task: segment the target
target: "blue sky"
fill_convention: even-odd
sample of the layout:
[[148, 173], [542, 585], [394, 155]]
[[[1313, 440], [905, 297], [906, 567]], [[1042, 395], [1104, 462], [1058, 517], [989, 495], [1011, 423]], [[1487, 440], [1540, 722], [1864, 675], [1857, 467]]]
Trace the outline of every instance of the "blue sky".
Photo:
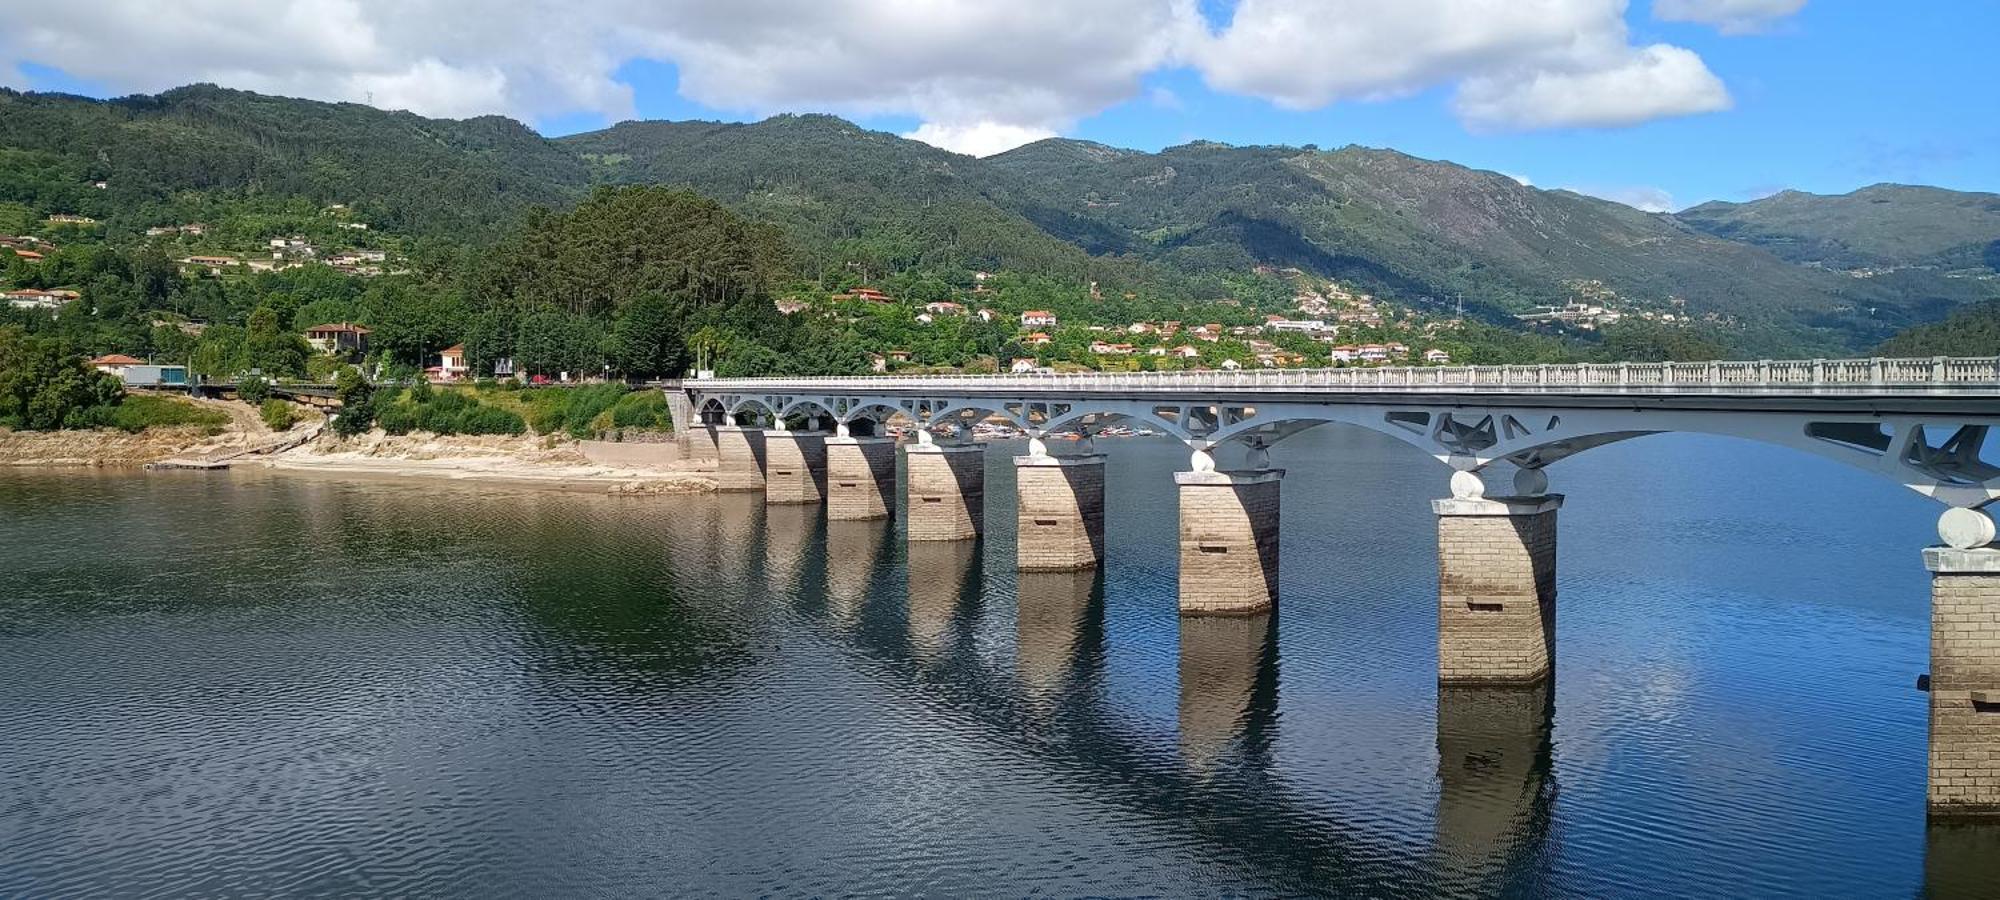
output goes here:
[[[1460, 0], [1407, 0], [1393, 13], [1365, 0], [1204, 0], [1195, 16], [1172, 0], [1078, 0], [1069, 18], [1039, 8], [1000, 13], [955, 1], [917, 8], [897, 0], [832, 0], [782, 10], [790, 33], [765, 46], [765, 32], [696, 4], [653, 23], [628, 6], [583, 3], [559, 34], [533, 33], [535, 16], [501, 16], [461, 42], [406, 37], [388, 26], [400, 13], [364, 0], [347, 45], [316, 60], [323, 41], [312, 21], [255, 36], [262, 54], [197, 29], [141, 28], [149, 5], [92, 0], [97, 15], [46, 23], [61, 41], [0, 36], [0, 80], [15, 86], [105, 96], [201, 80], [278, 93], [356, 100], [440, 115], [506, 112], [556, 136], [631, 118], [752, 120], [776, 112], [824, 111], [961, 150], [989, 151], [1051, 132], [1146, 151], [1201, 138], [1237, 144], [1371, 145], [1503, 172], [1543, 187], [1568, 187], [1652, 207], [1755, 198], [1788, 187], [1828, 194], [1887, 180], [2000, 192], [2000, 103], [1988, 45], [2000, 29], [2000, 3], [1969, 0], [1897, 4], [1852, 0], [1537, 0], [1541, 22]], [[1723, 18], [1746, 9], [1759, 16], [1748, 24]], [[897, 27], [913, 34], [908, 43], [882, 37]], [[1580, 96], [1581, 108], [1544, 115]], [[129, 31], [104, 26], [131, 17]]]

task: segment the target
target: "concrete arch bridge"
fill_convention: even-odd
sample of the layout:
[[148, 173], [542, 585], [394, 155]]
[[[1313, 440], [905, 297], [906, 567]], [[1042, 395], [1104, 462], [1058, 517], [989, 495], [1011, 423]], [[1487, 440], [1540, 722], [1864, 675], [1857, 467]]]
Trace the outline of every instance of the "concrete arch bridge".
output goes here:
[[[825, 503], [829, 518], [882, 518], [904, 507], [911, 541], [972, 539], [984, 530], [983, 444], [966, 440], [978, 422], [1004, 421], [1028, 437], [1028, 453], [1017, 457], [1018, 565], [1023, 571], [1091, 569], [1103, 556], [1103, 457], [1091, 436], [1119, 424], [1146, 428], [1184, 442], [1190, 450], [1189, 469], [1175, 474], [1180, 496], [1180, 608], [1184, 615], [1258, 614], [1276, 603], [1280, 470], [1271, 459], [1287, 437], [1328, 423], [1368, 428], [1408, 444], [1449, 467], [1448, 496], [1432, 502], [1439, 521], [1439, 672], [1441, 684], [1530, 684], [1548, 678], [1553, 657], [1557, 493], [1550, 493], [1549, 468], [1580, 452], [1630, 438], [1665, 432], [1699, 432], [1761, 441], [1832, 459], [1894, 480], [1941, 503], [1940, 545], [1923, 551], [1933, 578], [1930, 807], [1935, 815], [2000, 814], [2000, 549], [1990, 508], [2000, 488], [2000, 358], [1877, 359], [973, 376], [699, 379], [667, 386], [677, 420], [705, 426], [681, 429], [688, 453], [716, 457], [718, 486], [726, 490], [762, 490], [772, 503]], [[896, 442], [881, 436], [892, 419], [916, 427], [905, 456], [909, 497], [895, 498]], [[1073, 452], [1051, 452], [1049, 437], [1078, 435]]]

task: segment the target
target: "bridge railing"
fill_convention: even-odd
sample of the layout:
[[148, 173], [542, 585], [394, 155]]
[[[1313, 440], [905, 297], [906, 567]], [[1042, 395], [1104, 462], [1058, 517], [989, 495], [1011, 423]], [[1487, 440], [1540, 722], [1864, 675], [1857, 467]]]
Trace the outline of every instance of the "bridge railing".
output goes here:
[[694, 389], [743, 391], [932, 389], [997, 390], [1010, 388], [1149, 391], [1254, 388], [1381, 390], [1658, 390], [1685, 389], [1732, 390], [1853, 388], [1902, 391], [2000, 389], [2000, 357], [1936, 357], [1915, 359], [1839, 359], [1476, 366], [1389, 367], [1146, 372], [1038, 373], [982, 375], [888, 375], [811, 378], [757, 378], [689, 380], [683, 384]]

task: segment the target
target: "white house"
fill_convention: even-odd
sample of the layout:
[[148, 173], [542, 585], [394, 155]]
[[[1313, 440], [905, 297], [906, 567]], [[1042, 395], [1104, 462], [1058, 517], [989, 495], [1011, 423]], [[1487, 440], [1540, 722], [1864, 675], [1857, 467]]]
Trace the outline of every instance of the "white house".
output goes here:
[[1450, 363], [1451, 359], [1450, 355], [1444, 350], [1434, 348], [1426, 351], [1423, 355], [1424, 362], [1438, 364]]
[[467, 363], [463, 344], [458, 344], [441, 351], [439, 373], [443, 381], [457, 381], [469, 375], [471, 370]]
[[1021, 327], [1052, 327], [1057, 325], [1057, 318], [1052, 312], [1044, 310], [1030, 310], [1022, 313], [1020, 319]]

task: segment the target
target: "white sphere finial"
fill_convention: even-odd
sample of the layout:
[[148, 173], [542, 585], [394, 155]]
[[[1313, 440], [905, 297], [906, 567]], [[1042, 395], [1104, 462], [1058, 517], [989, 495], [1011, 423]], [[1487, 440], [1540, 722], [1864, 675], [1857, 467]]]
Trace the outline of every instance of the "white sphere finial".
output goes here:
[[1542, 496], [1548, 492], [1549, 482], [1545, 471], [1539, 468], [1523, 468], [1516, 472], [1513, 481], [1516, 496], [1531, 497]]
[[1967, 550], [1982, 548], [1993, 544], [1997, 535], [1996, 524], [1990, 515], [1982, 510], [1958, 507], [1945, 510], [1941, 516], [1938, 525], [1939, 536], [1946, 545], [1956, 549]]
[[1455, 471], [1450, 480], [1450, 484], [1453, 497], [1459, 499], [1480, 499], [1484, 497], [1486, 488], [1485, 484], [1479, 475], [1470, 471]]

